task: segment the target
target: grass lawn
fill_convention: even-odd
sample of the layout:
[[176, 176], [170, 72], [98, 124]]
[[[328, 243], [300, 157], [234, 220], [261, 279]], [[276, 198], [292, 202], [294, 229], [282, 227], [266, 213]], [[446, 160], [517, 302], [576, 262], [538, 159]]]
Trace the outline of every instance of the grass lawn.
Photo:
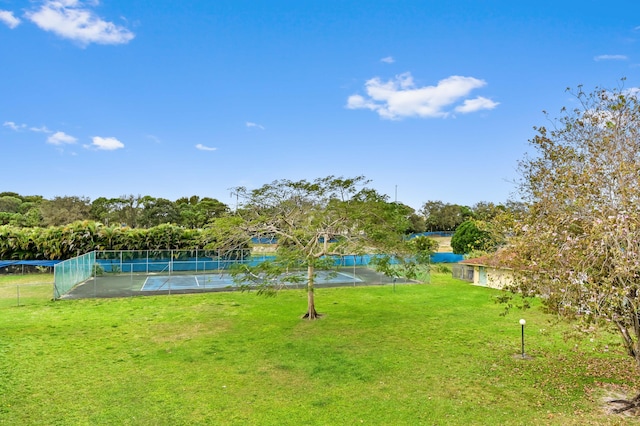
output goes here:
[[54, 274], [43, 273], [41, 274], [13, 275], [0, 275], [0, 308], [13, 307], [20, 305], [30, 305], [34, 304], [43, 305], [48, 303], [53, 298], [53, 292]]
[[[0, 424], [121, 425], [251, 424], [262, 425], [528, 425], [537, 424], [564, 425], [625, 424], [628, 418], [603, 413], [601, 398], [605, 391], [613, 388], [640, 389], [640, 384], [632, 360], [624, 355], [618, 337], [603, 332], [594, 338], [564, 339], [573, 329], [536, 309], [499, 316], [503, 308], [493, 302], [494, 290], [475, 287], [445, 275], [433, 274], [431, 284], [388, 286], [317, 289], [317, 309], [325, 316], [313, 323], [298, 318], [306, 309], [306, 294], [299, 290], [283, 291], [274, 299], [241, 292], [108, 299], [69, 300], [0, 308]], [[526, 318], [526, 351], [532, 359], [520, 358], [520, 317]]]

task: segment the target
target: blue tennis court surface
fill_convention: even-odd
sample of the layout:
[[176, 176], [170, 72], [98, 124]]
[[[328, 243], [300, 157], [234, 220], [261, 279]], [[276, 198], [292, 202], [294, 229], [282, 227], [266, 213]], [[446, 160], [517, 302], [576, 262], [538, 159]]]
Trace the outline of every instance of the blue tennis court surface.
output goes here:
[[[148, 276], [140, 291], [182, 290], [209, 289], [221, 289], [235, 286], [235, 283], [230, 275], [226, 274], [209, 274], [205, 275], [182, 275], [160, 276]], [[352, 274], [342, 272], [334, 273], [325, 271], [321, 271], [316, 275], [315, 284], [322, 284], [359, 283], [363, 282], [363, 280]]]

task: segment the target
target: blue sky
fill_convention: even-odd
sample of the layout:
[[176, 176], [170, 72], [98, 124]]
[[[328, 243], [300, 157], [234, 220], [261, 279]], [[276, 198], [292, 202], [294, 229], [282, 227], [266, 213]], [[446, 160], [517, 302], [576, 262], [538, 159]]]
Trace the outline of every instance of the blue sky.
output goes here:
[[417, 209], [429, 199], [468, 205], [481, 201], [505, 202], [513, 192], [518, 160], [527, 152], [534, 125], [547, 125], [543, 110], [557, 117], [562, 106], [574, 106], [566, 87], [615, 87], [625, 77], [625, 87], [640, 87], [640, 6], [634, 1], [547, 1], [525, 2], [503, 1], [246, 1], [0, 0], [0, 125], [0, 191], [13, 191], [24, 195], [110, 197], [133, 193], [174, 199], [192, 195], [213, 197], [233, 206], [229, 187], [257, 187], [274, 180], [365, 175], [375, 189]]

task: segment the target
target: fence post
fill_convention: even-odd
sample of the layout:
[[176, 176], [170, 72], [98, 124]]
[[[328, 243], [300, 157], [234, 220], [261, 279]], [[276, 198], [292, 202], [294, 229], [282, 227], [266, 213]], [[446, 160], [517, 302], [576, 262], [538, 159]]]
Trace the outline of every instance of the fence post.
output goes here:
[[356, 284], [356, 271], [357, 255], [354, 254], [353, 257], [353, 285], [355, 288]]

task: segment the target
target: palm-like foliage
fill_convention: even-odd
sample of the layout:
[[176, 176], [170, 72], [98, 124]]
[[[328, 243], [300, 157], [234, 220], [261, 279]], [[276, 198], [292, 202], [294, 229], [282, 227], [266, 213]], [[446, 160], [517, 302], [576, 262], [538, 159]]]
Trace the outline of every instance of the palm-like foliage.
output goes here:
[[[21, 260], [40, 259], [63, 260], [95, 250], [129, 250], [133, 251], [148, 250], [187, 250], [221, 248], [226, 245], [219, 240], [223, 234], [212, 229], [202, 230], [186, 229], [179, 226], [166, 224], [148, 229], [131, 228], [118, 226], [106, 226], [98, 222], [80, 221], [64, 226], [54, 226], [46, 228], [20, 228], [7, 225], [0, 226], [0, 259], [17, 259]], [[241, 244], [233, 247], [227, 243], [227, 250], [236, 253], [238, 249], [244, 252], [248, 248], [247, 243], [244, 239]]]

